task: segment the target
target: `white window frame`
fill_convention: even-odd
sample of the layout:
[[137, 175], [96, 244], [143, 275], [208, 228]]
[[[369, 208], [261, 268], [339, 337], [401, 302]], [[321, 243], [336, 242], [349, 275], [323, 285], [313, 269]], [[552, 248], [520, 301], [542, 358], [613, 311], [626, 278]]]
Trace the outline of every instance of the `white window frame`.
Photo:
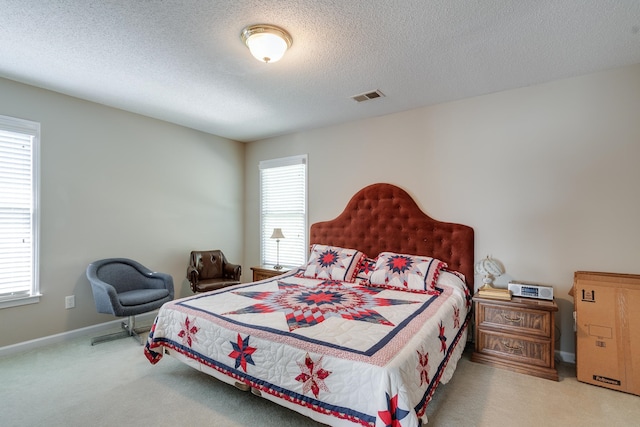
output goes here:
[[[260, 181], [259, 185], [260, 199], [260, 261], [262, 265], [275, 265], [279, 258], [279, 264], [288, 267], [295, 267], [305, 263], [308, 253], [308, 193], [307, 189], [308, 173], [308, 159], [307, 154], [275, 159], [260, 161], [259, 165], [260, 173]], [[269, 185], [264, 175], [270, 170], [303, 165], [304, 175], [303, 189], [297, 187], [297, 191], [301, 189], [304, 193], [303, 207], [298, 203], [293, 211], [282, 211], [283, 206], [278, 207], [277, 212], [267, 212], [264, 194], [264, 186]], [[277, 221], [277, 216], [298, 216], [302, 213], [303, 224], [298, 223], [294, 231], [287, 229], [286, 223]], [[279, 240], [279, 257], [277, 257], [277, 244], [271, 237], [274, 228], [282, 228], [284, 239]], [[301, 207], [303, 212], [298, 212]], [[280, 191], [286, 191], [283, 187]]]
[[[0, 131], [7, 139], [12, 134], [19, 139], [31, 140], [30, 161], [30, 212], [28, 218], [28, 229], [30, 244], [30, 253], [24, 260], [30, 275], [30, 279], [27, 284], [23, 284], [17, 287], [10, 287], [8, 276], [14, 274], [8, 266], [12, 265], [5, 261], [12, 248], [11, 236], [12, 226], [0, 228], [0, 242], [4, 247], [0, 246], [0, 272], [5, 283], [0, 282], [0, 309], [39, 302], [41, 296], [39, 286], [39, 251], [40, 211], [39, 206], [40, 184], [40, 123], [27, 120], [0, 115]], [[5, 167], [10, 159], [7, 151], [0, 153], [0, 162], [5, 163], [0, 169], [0, 180], [5, 180], [0, 189], [0, 207], [5, 208], [24, 206], [25, 202], [17, 202], [6, 196], [11, 194], [9, 182], [11, 175], [10, 167]], [[8, 215], [0, 220], [12, 221]], [[5, 249], [5, 254], [1, 253], [2, 249]], [[16, 190], [15, 194], [21, 190]]]

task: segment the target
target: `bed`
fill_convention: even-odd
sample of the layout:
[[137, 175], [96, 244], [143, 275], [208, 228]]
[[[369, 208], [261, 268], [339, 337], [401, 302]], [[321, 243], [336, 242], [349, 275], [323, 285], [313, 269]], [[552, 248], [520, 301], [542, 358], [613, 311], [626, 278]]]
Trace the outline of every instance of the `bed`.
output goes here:
[[280, 404], [319, 422], [333, 426], [393, 426], [414, 427], [427, 423], [425, 410], [437, 386], [450, 380], [465, 346], [473, 286], [474, 233], [472, 227], [434, 220], [425, 214], [407, 192], [395, 185], [380, 183], [365, 187], [353, 196], [342, 213], [336, 219], [312, 224], [309, 234], [311, 248], [308, 263], [279, 277], [234, 286], [173, 301], [161, 307], [143, 351], [153, 365], [167, 354], [220, 380]]

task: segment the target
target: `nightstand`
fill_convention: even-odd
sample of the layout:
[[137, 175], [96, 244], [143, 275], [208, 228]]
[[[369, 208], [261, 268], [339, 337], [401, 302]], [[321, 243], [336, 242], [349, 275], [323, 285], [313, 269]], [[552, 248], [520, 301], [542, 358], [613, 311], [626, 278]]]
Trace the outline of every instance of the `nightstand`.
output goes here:
[[559, 310], [557, 304], [553, 301], [515, 297], [508, 301], [496, 300], [480, 297], [476, 294], [473, 298], [475, 314], [475, 350], [471, 357], [472, 361], [482, 363], [552, 380], [559, 381], [554, 359], [555, 347], [555, 312]]
[[264, 265], [260, 266], [250, 267], [253, 272], [253, 281], [257, 281], [266, 279], [274, 277], [288, 272], [288, 270], [283, 268], [278, 270], [274, 269], [272, 265]]

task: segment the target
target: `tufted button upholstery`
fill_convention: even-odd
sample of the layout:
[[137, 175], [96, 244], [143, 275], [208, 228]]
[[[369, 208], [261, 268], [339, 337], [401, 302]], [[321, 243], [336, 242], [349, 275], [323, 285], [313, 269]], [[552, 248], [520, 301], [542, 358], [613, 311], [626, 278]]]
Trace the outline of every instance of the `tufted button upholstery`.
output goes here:
[[335, 219], [313, 224], [310, 229], [310, 244], [314, 243], [357, 249], [372, 257], [384, 251], [428, 256], [439, 259], [447, 263], [450, 269], [457, 270], [466, 276], [468, 286], [473, 290], [474, 272], [474, 229], [466, 225], [436, 221], [422, 211], [407, 192], [396, 186], [384, 183], [377, 183], [364, 188], [354, 195], [342, 213]]
[[225, 256], [221, 250], [209, 250], [207, 251], [192, 251], [190, 254], [190, 259], [187, 271], [187, 278], [189, 281], [193, 292], [204, 292], [219, 289], [228, 286], [240, 284], [241, 266], [228, 262]]

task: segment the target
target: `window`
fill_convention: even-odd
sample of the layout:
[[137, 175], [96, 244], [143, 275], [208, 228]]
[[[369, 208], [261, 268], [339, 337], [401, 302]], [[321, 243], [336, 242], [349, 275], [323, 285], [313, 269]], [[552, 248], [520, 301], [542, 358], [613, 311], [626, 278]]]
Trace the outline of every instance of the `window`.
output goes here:
[[39, 156], [40, 123], [4, 116], [0, 116], [0, 308], [39, 302], [38, 267], [38, 229], [39, 223], [38, 212]]
[[[274, 265], [278, 263], [285, 266], [298, 266], [305, 263], [308, 251], [307, 244], [307, 199], [306, 195], [307, 179], [307, 155], [303, 155], [271, 160], [261, 161], [259, 166], [260, 170], [260, 214], [261, 222], [260, 226], [261, 264]], [[281, 228], [284, 238], [279, 240], [279, 251], [275, 239], [271, 239], [274, 228]]]

